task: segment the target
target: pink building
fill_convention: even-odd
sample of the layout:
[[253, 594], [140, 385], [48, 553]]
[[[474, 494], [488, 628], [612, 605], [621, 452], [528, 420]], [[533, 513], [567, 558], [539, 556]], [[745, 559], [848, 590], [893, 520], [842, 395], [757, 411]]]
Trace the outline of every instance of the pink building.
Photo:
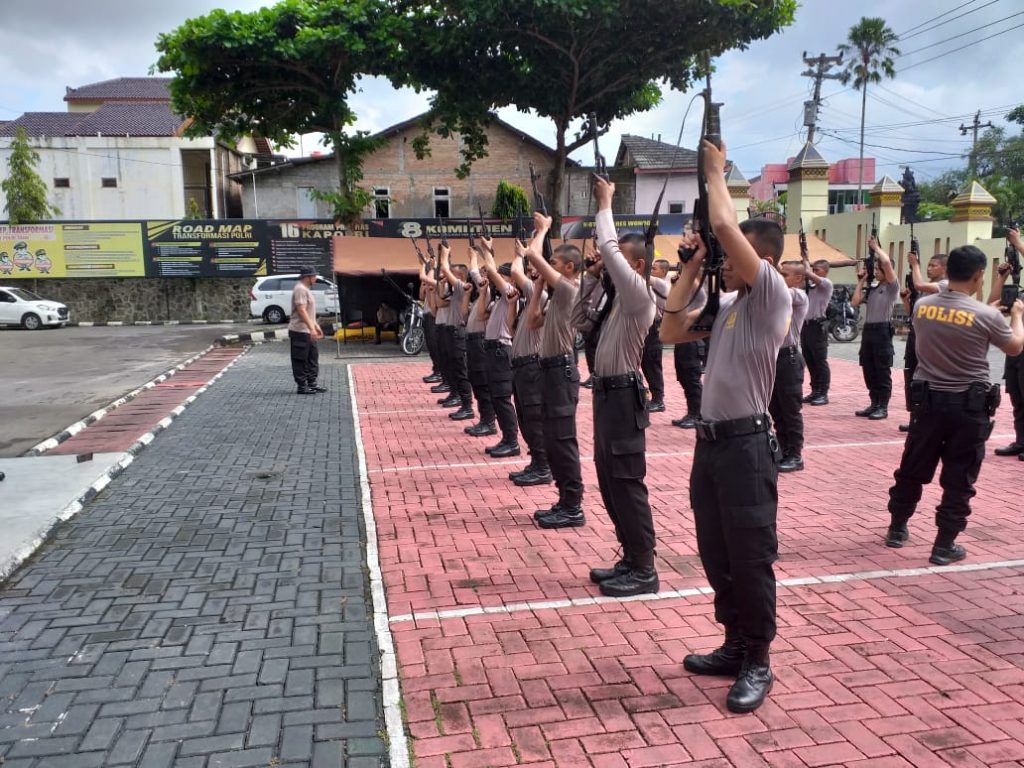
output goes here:
[[[829, 180], [830, 186], [829, 201], [830, 213], [839, 212], [856, 203], [856, 192], [858, 185], [858, 158], [847, 158], [831, 164], [829, 170]], [[770, 200], [786, 189], [788, 182], [788, 167], [794, 158], [790, 157], [785, 163], [772, 163], [764, 165], [760, 175], [751, 180], [750, 196], [752, 200]], [[865, 157], [863, 165], [864, 170], [863, 189], [866, 202], [867, 191], [875, 182], [875, 158]]]

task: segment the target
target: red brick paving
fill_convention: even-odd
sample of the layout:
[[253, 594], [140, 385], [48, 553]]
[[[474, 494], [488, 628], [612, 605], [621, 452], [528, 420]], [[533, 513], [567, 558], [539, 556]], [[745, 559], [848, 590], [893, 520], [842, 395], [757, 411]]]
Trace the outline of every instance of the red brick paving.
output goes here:
[[[729, 681], [692, 677], [680, 667], [684, 654], [713, 647], [720, 636], [706, 594], [645, 602], [602, 603], [465, 616], [392, 621], [407, 717], [418, 766], [836, 766], [1024, 766], [1024, 568], [1013, 567], [790, 586], [779, 589], [779, 637], [772, 649], [777, 681], [769, 702], [752, 716], [729, 715], [722, 706]], [[354, 368], [390, 615], [597, 596], [586, 571], [614, 557], [614, 537], [600, 503], [593, 466], [589, 391], [582, 390], [579, 420], [588, 527], [547, 533], [533, 526], [532, 511], [553, 501], [553, 487], [517, 489], [504, 476], [526, 460], [496, 461], [484, 457], [485, 440], [470, 438], [446, 418], [420, 380], [422, 366], [367, 365]], [[902, 447], [899, 410], [883, 423], [853, 417], [865, 398], [859, 370], [854, 364], [834, 361], [832, 405], [807, 409], [806, 472], [780, 477], [780, 579], [927, 567], [938, 489], [927, 488], [907, 548], [893, 551], [881, 545], [888, 487]], [[696, 550], [686, 490], [694, 436], [667, 423], [681, 412], [681, 391], [669, 385], [669, 413], [653, 415], [648, 435], [648, 481], [659, 540], [658, 564], [663, 591], [706, 587]], [[1024, 523], [1019, 498], [1024, 464], [989, 456], [980, 476], [972, 521], [962, 538], [971, 565], [1023, 558]], [[1002, 409], [990, 449], [1010, 432], [1008, 408]]]
[[240, 355], [244, 349], [224, 347], [214, 349], [156, 386], [141, 393], [131, 401], [113, 410], [101, 419], [46, 453], [72, 455], [91, 453], [125, 451], [163, 419], [206, 384]]

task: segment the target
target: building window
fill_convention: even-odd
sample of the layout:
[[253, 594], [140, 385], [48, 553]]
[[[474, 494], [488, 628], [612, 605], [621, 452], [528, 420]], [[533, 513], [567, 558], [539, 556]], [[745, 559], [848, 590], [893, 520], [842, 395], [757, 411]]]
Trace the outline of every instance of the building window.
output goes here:
[[70, 188], [70, 178], [54, 178], [54, 188]]
[[668, 214], [683, 214], [685, 211], [685, 203], [681, 202], [669, 202]]
[[103, 177], [101, 180], [101, 187], [106, 188], [115, 188], [118, 186], [116, 178], [112, 177]]
[[391, 205], [389, 188], [385, 187], [378, 187], [374, 189], [374, 217], [380, 219], [390, 218], [391, 214], [390, 205]]
[[433, 193], [434, 209], [434, 218], [446, 218], [450, 217], [450, 191], [448, 187], [434, 187]]

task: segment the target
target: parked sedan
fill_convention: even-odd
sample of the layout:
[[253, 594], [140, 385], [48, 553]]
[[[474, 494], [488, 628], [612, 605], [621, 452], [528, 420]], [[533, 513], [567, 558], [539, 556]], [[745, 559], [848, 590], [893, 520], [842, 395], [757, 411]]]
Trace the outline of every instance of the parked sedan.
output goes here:
[[[286, 322], [290, 316], [292, 291], [300, 278], [296, 273], [292, 275], [280, 275], [258, 278], [250, 292], [250, 312], [252, 317], [262, 317], [267, 323], [278, 324]], [[335, 314], [338, 310], [338, 290], [334, 283], [322, 277], [318, 276], [311, 289], [316, 303], [316, 315]]]
[[28, 330], [37, 330], [47, 326], [59, 327], [69, 323], [69, 312], [65, 304], [45, 299], [24, 288], [9, 286], [0, 286], [0, 325], [19, 325]]

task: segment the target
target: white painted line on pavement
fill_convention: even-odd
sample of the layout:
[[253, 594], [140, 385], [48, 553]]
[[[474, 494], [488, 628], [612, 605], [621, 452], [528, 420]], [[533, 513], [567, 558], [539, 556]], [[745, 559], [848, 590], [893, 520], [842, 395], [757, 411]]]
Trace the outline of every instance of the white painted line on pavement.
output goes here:
[[397, 661], [387, 608], [387, 602], [380, 563], [377, 532], [373, 514], [372, 499], [362, 438], [353, 368], [351, 364], [346, 366], [347, 370], [360, 488], [360, 495], [366, 539], [366, 560], [370, 583], [374, 622], [374, 626], [381, 663], [383, 706], [388, 737], [391, 768], [410, 768], [409, 754], [401, 708], [401, 694], [398, 675]]
[[[601, 604], [613, 604], [638, 601], [649, 602], [713, 594], [711, 588], [705, 586], [623, 598], [598, 596], [583, 598], [516, 603], [497, 606], [478, 606], [454, 609], [403, 614], [391, 617], [391, 624], [430, 620], [441, 620], [474, 616], [528, 612]], [[942, 566], [870, 571], [788, 578], [776, 581], [779, 588], [789, 590], [807, 585], [862, 582], [886, 579], [912, 578], [924, 575], [939, 575], [964, 572], [1024, 568], [1024, 560], [999, 561]]]

